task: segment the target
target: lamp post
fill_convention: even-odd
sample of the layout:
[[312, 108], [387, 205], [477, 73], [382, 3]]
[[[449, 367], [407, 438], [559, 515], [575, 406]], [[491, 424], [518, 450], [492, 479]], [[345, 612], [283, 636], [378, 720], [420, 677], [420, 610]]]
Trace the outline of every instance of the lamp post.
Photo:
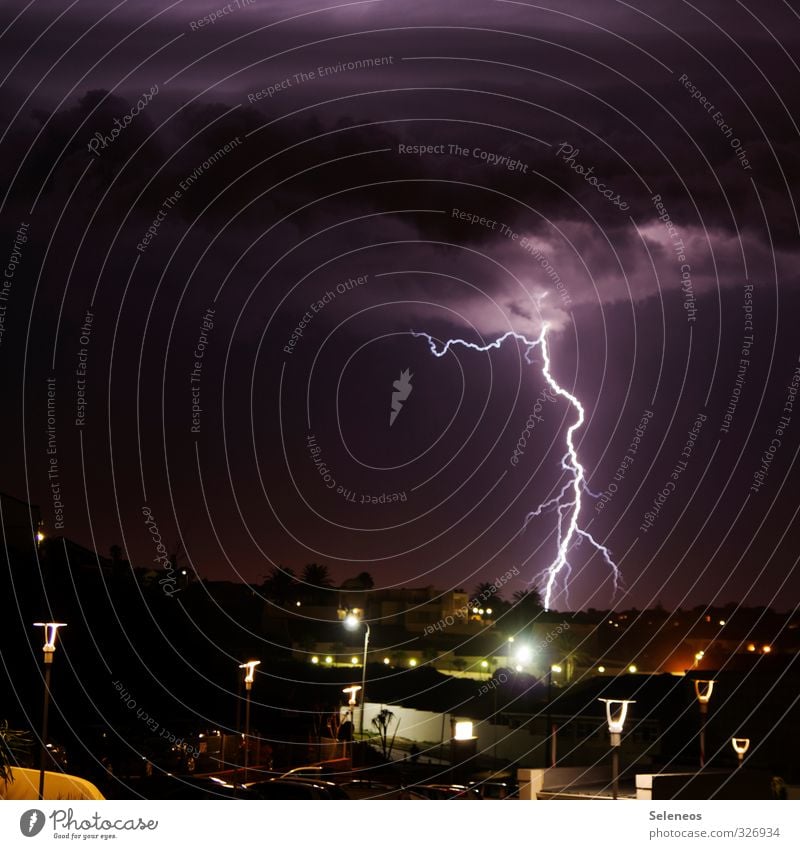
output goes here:
[[715, 681], [712, 679], [695, 679], [694, 684], [695, 694], [699, 705], [701, 717], [700, 732], [699, 740], [700, 746], [700, 766], [702, 769], [705, 765], [705, 732], [706, 720], [708, 712], [708, 704], [712, 694]]
[[44, 627], [45, 641], [43, 647], [44, 677], [44, 694], [42, 718], [42, 727], [40, 753], [40, 769], [38, 793], [38, 800], [44, 799], [44, 783], [47, 755], [47, 747], [49, 708], [51, 683], [51, 671], [56, 645], [57, 632], [60, 627], [65, 627], [67, 623], [49, 622], [35, 622], [34, 627]]
[[610, 743], [612, 751], [612, 796], [614, 800], [618, 799], [619, 791], [619, 748], [621, 744], [621, 736], [629, 705], [634, 704], [635, 700], [602, 698], [598, 700], [605, 703], [607, 723], [610, 736]]
[[738, 767], [741, 768], [743, 764], [744, 757], [748, 750], [751, 742], [749, 738], [739, 738], [733, 737], [731, 741], [733, 748], [737, 755], [738, 761]]
[[251, 660], [239, 665], [239, 668], [246, 670], [244, 679], [246, 690], [245, 725], [244, 777], [245, 783], [248, 779], [249, 759], [250, 714], [251, 697], [252, 683], [253, 685], [255, 667], [262, 662], [259, 660]]
[[364, 647], [363, 651], [362, 672], [361, 697], [361, 707], [359, 719], [359, 733], [362, 740], [364, 735], [364, 717], [366, 701], [365, 696], [367, 658], [370, 633], [370, 628], [369, 623], [362, 621], [356, 613], [351, 611], [344, 619], [344, 623], [347, 628], [354, 630], [361, 624], [365, 625]]

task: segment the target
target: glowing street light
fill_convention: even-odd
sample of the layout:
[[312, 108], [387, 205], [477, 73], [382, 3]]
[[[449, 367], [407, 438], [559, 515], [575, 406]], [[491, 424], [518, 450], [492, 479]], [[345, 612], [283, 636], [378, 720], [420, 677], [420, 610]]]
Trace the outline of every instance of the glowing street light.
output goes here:
[[455, 724], [453, 739], [459, 741], [470, 740], [474, 739], [473, 728], [473, 721], [457, 721]]
[[66, 627], [66, 623], [52, 622], [35, 622], [34, 627], [44, 627], [45, 641], [43, 647], [44, 677], [44, 695], [42, 719], [42, 728], [40, 754], [40, 769], [38, 793], [39, 800], [44, 799], [44, 777], [46, 765], [49, 709], [51, 683], [51, 669], [56, 646], [57, 632], [60, 627]]
[[246, 782], [248, 778], [249, 757], [250, 717], [251, 695], [251, 691], [254, 680], [255, 667], [262, 662], [259, 660], [250, 660], [242, 664], [238, 668], [246, 670], [244, 679], [246, 690], [245, 733], [244, 770], [244, 781]]
[[733, 748], [737, 755], [738, 761], [738, 766], [741, 767], [743, 763], [744, 757], [749, 749], [751, 740], [748, 738], [739, 738], [733, 737], [731, 741]]
[[357, 629], [362, 623], [365, 628], [363, 656], [362, 671], [361, 698], [361, 708], [359, 716], [359, 730], [360, 736], [363, 741], [364, 731], [364, 718], [366, 702], [365, 700], [366, 692], [366, 674], [368, 649], [370, 634], [370, 624], [362, 620], [353, 610], [345, 616], [344, 623], [348, 629], [353, 630]]
[[621, 744], [621, 736], [627, 715], [629, 705], [634, 704], [636, 700], [618, 699], [608, 699], [602, 698], [598, 700], [605, 703], [607, 723], [610, 736], [610, 743], [612, 751], [612, 799], [618, 799], [619, 787], [619, 748]]
[[715, 682], [713, 679], [694, 679], [694, 686], [695, 694], [699, 705], [701, 718], [699, 744], [700, 742], [700, 768], [704, 767], [705, 763], [705, 751], [706, 747], [705, 732], [706, 721], [708, 710], [708, 704], [712, 695]]
[[533, 656], [533, 652], [530, 646], [522, 644], [515, 650], [515, 659], [518, 664], [525, 665], [529, 664], [532, 660]]

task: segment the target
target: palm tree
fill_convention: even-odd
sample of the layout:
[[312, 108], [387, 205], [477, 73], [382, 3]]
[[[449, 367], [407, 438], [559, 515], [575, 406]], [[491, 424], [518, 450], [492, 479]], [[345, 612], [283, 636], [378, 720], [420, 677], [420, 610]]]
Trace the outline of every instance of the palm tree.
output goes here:
[[535, 586], [525, 590], [518, 590], [513, 593], [512, 610], [509, 616], [510, 624], [517, 628], [522, 628], [530, 624], [544, 610], [540, 590]]
[[297, 592], [297, 579], [295, 574], [291, 568], [285, 568], [278, 566], [272, 569], [270, 573], [266, 576], [262, 585], [262, 589], [265, 595], [279, 606], [285, 606]]
[[14, 780], [11, 768], [19, 764], [21, 760], [27, 755], [32, 744], [31, 738], [28, 732], [10, 729], [5, 719], [0, 725], [0, 780], [9, 783]]
[[326, 598], [325, 590], [332, 588], [333, 584], [327, 566], [314, 563], [310, 563], [305, 566], [300, 579], [302, 583], [306, 585], [304, 588], [306, 596], [314, 603], [323, 603]]
[[[380, 738], [383, 755], [385, 760], [389, 760], [394, 742], [394, 734], [389, 742], [389, 729], [392, 723], [396, 718], [394, 713], [387, 708], [383, 708], [372, 720], [372, 724], [378, 732]], [[396, 736], [397, 727], [395, 727], [395, 734]]]

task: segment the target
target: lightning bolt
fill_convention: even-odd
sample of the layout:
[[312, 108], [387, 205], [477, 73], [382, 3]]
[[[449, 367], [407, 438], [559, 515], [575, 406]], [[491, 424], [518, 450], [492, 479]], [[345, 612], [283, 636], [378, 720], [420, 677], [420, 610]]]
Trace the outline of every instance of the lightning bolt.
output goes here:
[[32, 810], [29, 820], [29, 824], [28, 829], [29, 833], [31, 833], [38, 820], [38, 812]]
[[572, 546], [582, 540], [589, 542], [602, 557], [612, 572], [614, 591], [618, 590], [620, 574], [608, 548], [600, 543], [589, 533], [579, 526], [583, 492], [593, 496], [586, 483], [585, 470], [579, 459], [574, 442], [574, 435], [585, 423], [585, 412], [583, 406], [575, 396], [559, 385], [552, 374], [547, 337], [549, 325], [544, 323], [538, 339], [532, 340], [511, 330], [492, 342], [480, 345], [460, 339], [450, 339], [440, 347], [428, 333], [412, 332], [413, 336], [426, 338], [432, 353], [437, 357], [443, 357], [453, 346], [458, 345], [481, 352], [500, 348], [507, 339], [512, 338], [525, 345], [525, 361], [531, 365], [530, 353], [538, 348], [542, 358], [542, 375], [554, 393], [567, 400], [577, 413], [577, 418], [569, 427], [566, 434], [566, 450], [560, 465], [569, 477], [556, 496], [543, 503], [527, 515], [525, 523], [551, 510], [557, 515], [557, 555], [542, 574], [545, 585], [543, 599], [545, 610], [550, 608], [559, 575], [563, 573], [566, 582], [572, 570], [567, 557]]

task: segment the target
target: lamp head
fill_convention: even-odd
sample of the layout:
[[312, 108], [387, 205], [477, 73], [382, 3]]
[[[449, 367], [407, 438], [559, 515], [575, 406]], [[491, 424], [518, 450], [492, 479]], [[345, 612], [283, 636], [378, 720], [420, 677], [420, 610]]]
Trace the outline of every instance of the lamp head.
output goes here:
[[46, 663], [52, 662], [52, 656], [55, 651], [56, 645], [57, 632], [60, 627], [66, 627], [66, 623], [54, 622], [35, 622], [34, 627], [43, 627], [45, 630], [45, 642], [43, 646], [44, 658]]
[[344, 626], [351, 630], [355, 630], [359, 626], [361, 621], [357, 615], [351, 612], [345, 616], [344, 621]]
[[748, 751], [750, 744], [750, 738], [737, 738], [733, 737], [731, 741], [733, 748], [737, 755], [742, 756]]
[[694, 684], [696, 698], [701, 705], [707, 705], [710, 700], [712, 694], [715, 681], [711, 679], [706, 680], [702, 679], [695, 679]]
[[259, 660], [250, 660], [243, 664], [239, 665], [239, 668], [247, 670], [244, 679], [247, 689], [250, 689], [254, 680], [254, 668], [262, 662]]
[[602, 698], [598, 700], [606, 704], [606, 714], [609, 733], [614, 734], [621, 734], [627, 716], [628, 706], [635, 703], [635, 700], [619, 699], [608, 699]]

